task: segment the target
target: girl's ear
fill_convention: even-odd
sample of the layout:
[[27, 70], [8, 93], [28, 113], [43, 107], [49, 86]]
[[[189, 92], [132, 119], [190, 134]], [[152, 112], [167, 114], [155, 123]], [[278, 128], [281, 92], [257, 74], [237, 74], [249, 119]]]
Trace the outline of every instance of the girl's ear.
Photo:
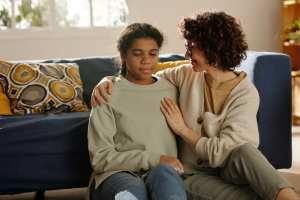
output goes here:
[[125, 54], [121, 54], [121, 56], [120, 54], [121, 64], [124, 64], [126, 59], [126, 55]]
[[126, 55], [125, 54], [121, 54], [120, 57], [121, 61], [120, 59], [121, 65], [121, 75], [126, 76], [127, 74], [126, 59]]

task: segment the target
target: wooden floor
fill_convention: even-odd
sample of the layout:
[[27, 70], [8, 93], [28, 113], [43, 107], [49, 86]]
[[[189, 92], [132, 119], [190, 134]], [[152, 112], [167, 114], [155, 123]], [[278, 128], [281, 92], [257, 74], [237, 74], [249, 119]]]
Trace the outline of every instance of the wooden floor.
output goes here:
[[295, 187], [298, 193], [300, 194], [300, 126], [296, 127], [293, 127], [292, 133], [293, 131], [292, 142], [292, 148], [293, 150], [292, 155], [293, 159], [292, 166], [290, 169], [284, 170], [280, 170], [285, 176]]
[[[45, 200], [84, 200], [85, 198], [86, 188], [78, 188], [74, 189], [58, 190], [51, 191], [47, 191]], [[0, 195], [0, 200], [34, 200], [35, 193], [22, 193], [24, 194], [10, 195]]]

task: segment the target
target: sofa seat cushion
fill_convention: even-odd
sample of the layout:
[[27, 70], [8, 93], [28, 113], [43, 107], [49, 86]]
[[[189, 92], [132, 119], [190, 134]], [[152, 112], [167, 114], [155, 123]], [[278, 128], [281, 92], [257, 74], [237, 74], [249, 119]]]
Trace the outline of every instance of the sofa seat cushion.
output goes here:
[[89, 112], [73, 112], [71, 113], [53, 113], [17, 116], [0, 117], [0, 175], [1, 179], [0, 186], [0, 192], [5, 194], [29, 191], [36, 191], [42, 189], [52, 189], [78, 187], [87, 186], [91, 172], [91, 168], [89, 162], [89, 157], [87, 145], [87, 129], [89, 117]]
[[[85, 137], [89, 118], [89, 112], [74, 112], [72, 113], [54, 113], [40, 114], [21, 116], [12, 116], [0, 117], [1, 126], [0, 133], [0, 145], [1, 153], [18, 154], [24, 154], [53, 153], [68, 152], [81, 151], [80, 145], [85, 143], [82, 140], [79, 145], [75, 142], [70, 140], [68, 145], [64, 146], [56, 146], [54, 141], [58, 141], [70, 134], [79, 136], [80, 132], [85, 135], [79, 137]], [[55, 146], [55, 148], [46, 145], [51, 144]], [[32, 148], [23, 148], [26, 147], [32, 146]], [[79, 148], [73, 148], [77, 146]]]

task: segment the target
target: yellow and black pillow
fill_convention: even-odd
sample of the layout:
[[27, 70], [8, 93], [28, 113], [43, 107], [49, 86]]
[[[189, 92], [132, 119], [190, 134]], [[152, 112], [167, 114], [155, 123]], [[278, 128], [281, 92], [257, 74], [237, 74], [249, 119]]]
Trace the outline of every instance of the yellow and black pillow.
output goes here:
[[83, 112], [88, 110], [82, 99], [82, 83], [80, 78], [78, 65], [74, 63], [13, 63], [2, 61], [0, 61], [0, 76], [5, 78], [8, 85], [6, 92], [6, 94], [10, 101], [11, 110], [15, 114], [25, 114], [49, 112]]
[[10, 103], [8, 98], [5, 93], [4, 89], [4, 85], [0, 76], [0, 115], [12, 115], [10, 108]]

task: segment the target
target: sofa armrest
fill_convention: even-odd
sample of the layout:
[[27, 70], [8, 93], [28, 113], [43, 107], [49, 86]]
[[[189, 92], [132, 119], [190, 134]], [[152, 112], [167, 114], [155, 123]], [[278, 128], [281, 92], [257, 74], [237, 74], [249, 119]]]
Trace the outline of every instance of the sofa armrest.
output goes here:
[[291, 137], [291, 73], [290, 60], [287, 55], [278, 53], [262, 52], [257, 52], [249, 51], [247, 54], [247, 58], [242, 64], [242, 69], [249, 74], [258, 90], [260, 97], [260, 102], [259, 111], [257, 117], [260, 136], [260, 144], [259, 148], [266, 157], [275, 168], [287, 168], [291, 167], [292, 156]]

